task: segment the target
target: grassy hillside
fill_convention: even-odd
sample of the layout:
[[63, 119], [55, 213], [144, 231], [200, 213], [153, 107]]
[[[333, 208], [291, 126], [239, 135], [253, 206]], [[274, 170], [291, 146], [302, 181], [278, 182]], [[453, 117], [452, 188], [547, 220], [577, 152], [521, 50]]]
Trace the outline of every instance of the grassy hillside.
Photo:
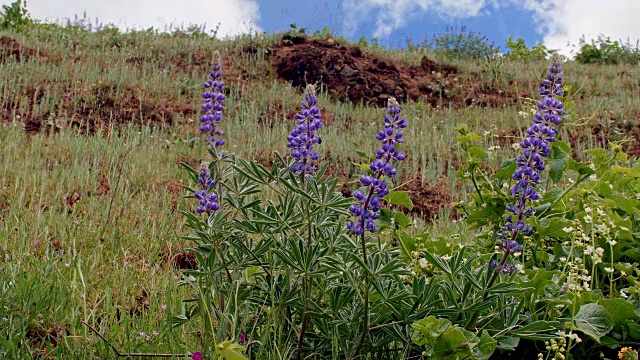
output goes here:
[[[302, 39], [285, 34], [223, 41], [179, 35], [95, 33], [41, 26], [26, 34], [0, 31], [0, 348], [4, 358], [110, 358], [112, 351], [79, 322], [98, 324], [123, 351], [183, 353], [199, 348], [198, 324], [172, 329], [165, 320], [183, 312], [181, 300], [189, 290], [175, 287], [183, 269], [196, 267], [194, 256], [184, 252], [184, 217], [180, 211], [192, 207], [182, 187], [189, 180], [179, 165], [183, 162], [196, 167], [207, 153], [197, 131], [201, 94], [214, 50], [223, 55], [223, 73], [228, 95], [223, 126], [229, 152], [270, 165], [275, 152], [286, 154], [287, 135], [295, 125], [294, 113], [299, 109], [303, 80], [320, 81], [319, 105], [325, 118], [320, 155], [331, 162], [329, 172], [338, 176], [346, 194], [353, 190], [360, 160], [356, 150], [370, 155], [376, 148], [375, 136], [383, 114], [384, 90], [391, 89], [402, 103], [409, 126], [405, 134], [407, 159], [399, 169], [401, 189], [411, 190], [418, 227], [437, 236], [467, 234], [466, 226], [450, 222], [458, 217], [449, 203], [468, 200], [469, 185], [455, 178], [465, 156], [454, 140], [457, 126], [464, 123], [483, 137], [483, 148], [501, 147], [484, 171], [496, 170], [502, 160], [516, 156], [510, 145], [519, 141], [528, 123], [546, 61], [526, 63], [506, 60], [453, 60], [418, 50], [410, 52], [358, 47], [333, 38]], [[559, 136], [572, 145], [579, 159], [585, 149], [620, 140], [630, 156], [640, 156], [640, 68], [627, 65], [587, 65], [569, 62], [563, 65], [577, 117], [569, 119]], [[346, 65], [354, 82], [340, 82]], [[302, 65], [319, 56], [323, 60], [307, 68]]]

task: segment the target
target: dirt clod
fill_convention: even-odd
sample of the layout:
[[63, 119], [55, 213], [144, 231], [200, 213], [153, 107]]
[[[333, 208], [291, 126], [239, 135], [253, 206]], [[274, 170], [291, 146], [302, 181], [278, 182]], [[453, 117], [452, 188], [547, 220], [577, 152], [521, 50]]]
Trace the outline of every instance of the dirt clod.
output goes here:
[[174, 266], [181, 270], [192, 270], [197, 269], [198, 265], [195, 254], [188, 252], [177, 253], [173, 258], [173, 262]]
[[409, 191], [409, 196], [413, 203], [413, 208], [410, 213], [421, 217], [428, 221], [435, 219], [443, 209], [450, 207], [451, 200], [450, 191], [448, 184], [442, 180], [434, 183], [426, 181], [422, 182], [421, 175], [419, 175], [400, 189], [404, 191]]
[[273, 54], [277, 76], [297, 87], [303, 88], [310, 83], [321, 83], [325, 85], [330, 95], [339, 101], [362, 102], [367, 105], [385, 106], [390, 95], [401, 101], [409, 99], [416, 101], [422, 100], [433, 106], [443, 106], [451, 104], [455, 107], [478, 106], [499, 106], [517, 102], [517, 96], [506, 91], [499, 90], [495, 85], [484, 83], [477, 74], [469, 73], [461, 74], [456, 67], [438, 63], [426, 57], [422, 58], [419, 66], [409, 66], [403, 63], [377, 57], [362, 51], [359, 46], [347, 46], [319, 40], [290, 36], [274, 47]]

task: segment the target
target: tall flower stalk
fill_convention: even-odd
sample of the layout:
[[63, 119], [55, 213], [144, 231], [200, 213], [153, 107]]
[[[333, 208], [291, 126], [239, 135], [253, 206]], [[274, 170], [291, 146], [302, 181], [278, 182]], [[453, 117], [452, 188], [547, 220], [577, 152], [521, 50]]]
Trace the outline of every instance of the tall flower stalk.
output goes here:
[[383, 177], [389, 178], [395, 175], [397, 171], [393, 164], [406, 158], [405, 153], [397, 149], [397, 145], [404, 142], [402, 129], [407, 127], [406, 119], [400, 117], [401, 109], [396, 99], [392, 97], [388, 103], [387, 113], [384, 118], [384, 128], [377, 133], [376, 139], [381, 141], [381, 146], [376, 153], [376, 158], [369, 167], [373, 175], [364, 175], [360, 177], [360, 185], [365, 188], [357, 190], [352, 195], [358, 201], [349, 208], [350, 212], [356, 217], [355, 221], [351, 221], [347, 226], [354, 235], [363, 235], [365, 231], [374, 232], [378, 231], [373, 222], [379, 218], [379, 211], [381, 206], [380, 199], [389, 193], [387, 181]]
[[[224, 82], [222, 81], [221, 56], [217, 50], [213, 56], [213, 62], [209, 77], [203, 85], [205, 89], [203, 96], [203, 103], [201, 107], [200, 125], [199, 130], [204, 135], [204, 139], [208, 146], [217, 152], [217, 148], [225, 144], [225, 140], [222, 137], [223, 131], [219, 126], [223, 118], [225, 95], [223, 94], [224, 88]], [[195, 210], [199, 213], [211, 213], [219, 209], [220, 205], [219, 194], [215, 193], [213, 188], [217, 181], [212, 176], [207, 163], [202, 163], [198, 183], [200, 189], [193, 194], [200, 204]], [[216, 163], [216, 173], [220, 174], [218, 168]], [[220, 186], [217, 192], [221, 192]]]
[[[225, 97], [224, 92], [224, 83], [222, 79], [221, 58], [220, 53], [216, 51], [213, 56], [213, 64], [208, 78], [203, 85], [204, 89], [199, 129], [211, 154], [219, 160], [220, 158], [218, 148], [226, 143], [222, 136], [224, 133], [220, 126], [223, 119]], [[198, 180], [198, 188], [194, 193], [194, 197], [200, 202], [195, 211], [200, 214], [204, 213], [209, 215], [219, 210], [222, 199], [222, 183], [215, 178], [221, 174], [218, 163], [216, 160], [213, 174], [208, 163], [203, 163], [200, 168]], [[213, 349], [216, 349], [216, 331], [212, 320], [213, 315], [210, 308], [213, 303], [214, 297], [218, 297], [219, 302], [218, 306], [221, 312], [225, 310], [225, 294], [218, 288], [213, 292], [199, 281], [200, 301], [204, 323], [204, 339], [213, 342]], [[218, 334], [223, 340], [226, 335], [226, 320], [224, 316], [218, 316], [220, 333]], [[216, 255], [222, 264], [227, 264], [220, 242], [215, 241]], [[205, 346], [205, 357], [211, 354], [211, 348]], [[227, 269], [226, 274], [231, 282], [231, 275]], [[217, 191], [213, 188], [217, 185]]]
[[[296, 114], [296, 118], [298, 123], [287, 138], [288, 142], [287, 147], [291, 149], [290, 155], [294, 159], [294, 163], [289, 168], [292, 172], [300, 176], [302, 186], [306, 191], [307, 187], [306, 176], [315, 173], [317, 169], [316, 163], [319, 157], [318, 153], [314, 151], [314, 145], [321, 143], [321, 139], [315, 132], [323, 127], [320, 110], [317, 106], [317, 99], [314, 85], [311, 84], [306, 87], [303, 100], [301, 103], [301, 112]], [[303, 359], [302, 346], [304, 338], [308, 325], [310, 301], [312, 296], [313, 280], [310, 275], [306, 274], [303, 281], [304, 295], [304, 303], [302, 315], [301, 326], [297, 341], [297, 359]], [[311, 216], [311, 204], [309, 200], [305, 207], [307, 226], [307, 251], [310, 251], [313, 233], [313, 222]]]
[[[372, 175], [364, 175], [360, 177], [361, 188], [352, 193], [357, 202], [350, 206], [349, 210], [355, 217], [355, 221], [351, 221], [347, 226], [351, 233], [360, 237], [364, 265], [368, 263], [366, 240], [366, 231], [375, 233], [377, 229], [374, 222], [379, 218], [379, 211], [381, 207], [380, 199], [389, 193], [388, 184], [385, 178], [389, 178], [395, 175], [397, 171], [393, 164], [406, 158], [405, 153], [398, 150], [398, 145], [404, 142], [402, 129], [407, 127], [406, 119], [401, 118], [401, 109], [396, 99], [392, 97], [388, 103], [387, 112], [384, 118], [384, 128], [377, 133], [376, 138], [381, 142], [381, 146], [376, 152], [376, 159], [372, 161], [369, 167]], [[350, 358], [357, 356], [369, 330], [369, 299], [371, 284], [371, 275], [366, 271], [365, 287], [363, 296], [364, 306], [363, 329], [354, 349], [353, 354]]]
[[317, 106], [317, 100], [314, 85], [309, 84], [305, 90], [304, 99], [301, 103], [301, 112], [296, 114], [296, 118], [299, 124], [295, 127], [287, 138], [288, 142], [287, 146], [291, 149], [291, 157], [295, 159], [295, 163], [291, 166], [290, 170], [303, 176], [306, 174], [312, 174], [317, 170], [316, 163], [319, 157], [318, 153], [313, 150], [314, 145], [321, 142], [321, 138], [316, 136], [315, 132], [323, 127], [320, 110]]
[[[545, 168], [543, 157], [549, 157], [551, 143], [556, 141], [556, 136], [564, 114], [564, 105], [560, 99], [564, 92], [562, 86], [562, 69], [559, 58], [554, 57], [540, 88], [539, 93], [542, 98], [537, 105], [538, 110], [533, 119], [533, 123], [526, 131], [526, 138], [519, 144], [522, 151], [516, 158], [517, 169], [512, 178], [517, 182], [509, 191], [515, 203], [507, 206], [509, 214], [498, 236], [502, 256], [499, 261], [493, 260], [490, 264], [493, 271], [486, 288], [490, 289], [500, 273], [510, 274], [517, 268], [507, 260], [512, 253], [522, 252], [523, 246], [517, 242], [519, 236], [528, 234], [533, 229], [524, 221], [534, 214], [533, 203], [540, 199], [539, 191], [541, 180], [541, 173]], [[472, 328], [475, 324], [479, 313], [475, 311], [468, 322], [467, 328]], [[485, 290], [483, 297], [487, 295]]]
[[522, 247], [517, 241], [518, 236], [527, 234], [533, 229], [524, 221], [534, 214], [533, 203], [541, 198], [538, 191], [541, 180], [541, 173], [545, 168], [543, 158], [549, 156], [550, 150], [550, 143], [555, 142], [559, 126], [562, 122], [561, 116], [564, 115], [564, 105], [559, 98], [564, 93], [562, 87], [562, 69], [558, 59], [554, 57], [539, 92], [543, 100], [537, 103], [538, 111], [534, 116], [533, 123], [526, 131], [526, 138], [519, 144], [522, 150], [516, 159], [517, 170], [512, 177], [517, 183], [509, 190], [516, 203], [506, 206], [511, 215], [506, 216], [506, 221], [499, 235], [503, 256], [501, 261], [495, 265], [496, 272], [509, 272], [513, 267], [506, 261], [509, 254], [522, 251]]
[[204, 103], [201, 108], [202, 112], [200, 119], [201, 124], [200, 129], [201, 133], [205, 136], [205, 141], [209, 144], [211, 144], [217, 148], [225, 144], [225, 140], [222, 138], [223, 132], [218, 125], [221, 123], [223, 116], [225, 96], [223, 93], [224, 89], [224, 82], [222, 81], [221, 60], [220, 52], [215, 51], [213, 58], [213, 65], [208, 79], [203, 85], [206, 90], [203, 94]]

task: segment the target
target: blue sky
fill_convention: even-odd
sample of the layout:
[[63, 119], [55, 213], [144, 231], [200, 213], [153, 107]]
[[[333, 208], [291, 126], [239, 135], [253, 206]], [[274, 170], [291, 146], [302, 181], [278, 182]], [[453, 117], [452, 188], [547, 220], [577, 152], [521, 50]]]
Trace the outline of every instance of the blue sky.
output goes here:
[[[446, 31], [447, 27], [453, 26], [457, 28], [464, 26], [468, 29], [485, 35], [498, 46], [503, 49], [509, 36], [522, 37], [530, 45], [544, 41], [542, 35], [536, 32], [536, 25], [531, 11], [510, 6], [486, 11], [476, 16], [462, 19], [447, 19], [433, 13], [426, 12], [408, 20], [400, 27], [392, 31], [391, 35], [379, 40], [382, 45], [394, 47], [405, 46], [407, 36], [417, 42], [422, 41], [426, 35]], [[319, 30], [328, 27], [334, 32], [356, 42], [363, 35], [369, 40], [374, 37], [376, 26], [376, 19], [372, 17], [365, 18], [356, 31], [349, 31], [344, 24], [345, 10], [340, 0], [325, 0], [321, 2], [304, 3], [296, 0], [260, 0], [261, 16], [258, 23], [266, 32], [274, 32], [287, 30], [290, 24], [308, 28], [312, 31]]]
[[[423, 40], [425, 35], [444, 31], [449, 26], [463, 26], [487, 36], [503, 49], [509, 35], [524, 38], [529, 46], [542, 41], [547, 47], [569, 54], [567, 43], [577, 44], [583, 34], [588, 40], [604, 34], [616, 39], [629, 37], [634, 42], [640, 38], [640, 22], [636, 20], [640, 11], [640, 0], [312, 0], [50, 0], [28, 0], [29, 10], [34, 17], [45, 21], [58, 21], [87, 13], [89, 17], [103, 23], [113, 23], [124, 29], [156, 27], [162, 30], [169, 24], [206, 24], [210, 29], [221, 23], [219, 35], [229, 37], [250, 31], [262, 31], [273, 32], [285, 30], [293, 23], [311, 30], [320, 30], [327, 26], [335, 33], [352, 40], [376, 37], [383, 46], [404, 46], [407, 35], [415, 41]], [[14, 0], [0, 0], [0, 4], [8, 4]]]

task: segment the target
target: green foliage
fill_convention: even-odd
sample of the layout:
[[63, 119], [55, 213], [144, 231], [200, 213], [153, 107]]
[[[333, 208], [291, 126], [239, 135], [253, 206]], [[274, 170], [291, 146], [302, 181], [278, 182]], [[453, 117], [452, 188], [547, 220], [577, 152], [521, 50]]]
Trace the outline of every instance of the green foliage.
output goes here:
[[587, 64], [619, 64], [623, 63], [627, 64], [636, 65], [640, 63], [640, 49], [637, 43], [635, 45], [628, 42], [624, 43], [620, 40], [613, 40], [601, 34], [597, 39], [593, 39], [589, 42], [582, 38], [579, 44], [580, 48], [575, 57], [576, 61]]
[[523, 38], [518, 38], [515, 41], [511, 35], [507, 41], [506, 47], [509, 51], [505, 56], [510, 59], [515, 60], [526, 62], [533, 61], [543, 60], [550, 56], [554, 52], [549, 50], [541, 43], [539, 43], [530, 48], [528, 48]]
[[436, 33], [431, 38], [427, 38], [419, 44], [415, 44], [409, 40], [408, 45], [409, 51], [413, 51], [425, 49], [452, 59], [489, 59], [494, 57], [499, 53], [499, 49], [484, 35], [471, 31], [467, 31], [466, 27], [462, 26], [461, 28], [447, 27], [444, 33]]
[[[640, 342], [639, 301], [640, 167], [616, 145], [586, 151], [585, 145], [602, 141], [586, 131], [586, 139], [554, 144], [547, 164], [546, 190], [532, 221], [535, 231], [521, 241], [527, 246], [517, 261], [520, 270], [487, 287], [488, 263], [494, 257], [495, 231], [500, 228], [515, 164], [508, 144], [496, 149], [494, 130], [502, 134], [517, 125], [514, 108], [432, 109], [421, 103], [405, 105], [408, 117], [418, 119], [407, 132], [408, 160], [403, 176], [409, 179], [419, 171], [428, 182], [446, 175], [456, 202], [455, 225], [447, 215], [429, 226], [409, 212], [416, 195], [394, 190], [377, 224], [382, 233], [368, 238], [368, 262], [356, 255], [361, 251], [344, 232], [345, 215], [340, 188], [326, 172], [307, 187], [282, 172], [288, 160], [259, 153], [265, 149], [282, 150], [287, 119], [271, 110], [296, 106], [295, 91], [280, 82], [263, 84], [254, 79], [263, 74], [260, 55], [245, 55], [238, 59], [247, 69], [251, 85], [240, 93], [230, 86], [228, 120], [224, 127], [236, 154], [213, 161], [223, 170], [227, 210], [211, 218], [195, 218], [174, 210], [190, 208], [192, 199], [176, 199], [174, 186], [186, 185], [190, 176], [177, 172], [177, 162], [197, 163], [203, 156], [200, 142], [191, 135], [190, 116], [176, 117], [169, 130], [134, 127], [90, 137], [79, 135], [61, 114], [58, 94], [71, 94], [86, 109], [109, 110], [100, 103], [89, 106], [84, 91], [100, 81], [123, 93], [146, 84], [147, 97], [165, 102], [166, 94], [182, 93], [181, 100], [195, 99], [201, 77], [190, 66], [185, 72], [170, 62], [180, 58], [193, 67], [189, 52], [244, 47], [247, 37], [232, 43], [212, 42], [196, 33], [192, 41], [184, 42], [185, 33], [160, 34], [153, 30], [125, 33], [110, 28], [94, 34], [80, 25], [68, 27], [38, 24], [20, 44], [63, 56], [61, 62], [4, 61], [3, 100], [11, 119], [29, 115], [34, 101], [26, 84], [56, 84], [57, 88], [42, 88], [34, 115], [53, 119], [55, 132], [26, 135], [17, 122], [0, 127], [0, 358], [32, 358], [44, 353], [59, 358], [112, 358], [111, 349], [86, 333], [80, 319], [95, 325], [109, 340], [130, 351], [188, 353], [208, 345], [211, 358], [294, 358], [307, 298], [309, 324], [302, 346], [308, 358], [343, 358], [351, 355], [363, 324], [362, 292], [371, 273], [371, 323], [359, 358], [393, 359], [416, 358], [422, 355], [459, 358], [517, 357], [536, 348], [547, 354], [545, 342], [565, 340], [566, 357], [591, 358]], [[332, 150], [331, 174], [337, 165], [346, 175], [353, 172], [351, 152], [370, 150], [375, 133], [368, 124], [379, 110], [323, 100], [336, 118], [323, 138]], [[581, 76], [575, 83], [594, 83], [622, 119], [635, 109], [613, 69], [570, 63], [567, 68]], [[182, 249], [175, 236], [184, 235], [184, 221], [190, 232], [186, 237], [196, 258], [197, 269], [178, 271], [171, 264]], [[582, 93], [568, 92], [582, 113], [599, 115], [596, 103]], [[423, 320], [436, 318], [448, 328], [431, 327], [432, 341], [415, 340]], [[145, 59], [144, 66], [98, 67], [101, 61], [118, 64], [131, 54]], [[513, 64], [518, 79], [533, 81], [530, 65]], [[78, 68], [72, 60], [81, 53], [85, 65]], [[104, 195], [100, 191], [103, 176], [110, 189]], [[149, 120], [136, 112], [131, 123]], [[310, 223], [313, 246], [305, 245]], [[139, 333], [151, 334], [156, 329], [161, 331], [148, 340]], [[168, 318], [176, 328], [161, 328]], [[275, 40], [264, 36], [265, 49]], [[462, 67], [471, 67], [478, 62], [462, 62]], [[604, 250], [600, 258], [590, 247]], [[473, 131], [459, 123], [476, 124]], [[562, 129], [570, 134], [577, 124]]]
[[12, 30], [18, 32], [26, 32], [33, 23], [33, 22], [28, 13], [26, 1], [21, 0], [17, 0], [8, 5], [2, 5], [3, 11], [0, 15], [0, 30]]
[[412, 326], [414, 333], [412, 340], [419, 345], [426, 345], [426, 350], [422, 354], [430, 359], [438, 360], [451, 359], [459, 359], [482, 360], [489, 359], [496, 349], [497, 342], [485, 331], [479, 336], [456, 325], [452, 325], [450, 321], [433, 316], [429, 316], [416, 322]]

